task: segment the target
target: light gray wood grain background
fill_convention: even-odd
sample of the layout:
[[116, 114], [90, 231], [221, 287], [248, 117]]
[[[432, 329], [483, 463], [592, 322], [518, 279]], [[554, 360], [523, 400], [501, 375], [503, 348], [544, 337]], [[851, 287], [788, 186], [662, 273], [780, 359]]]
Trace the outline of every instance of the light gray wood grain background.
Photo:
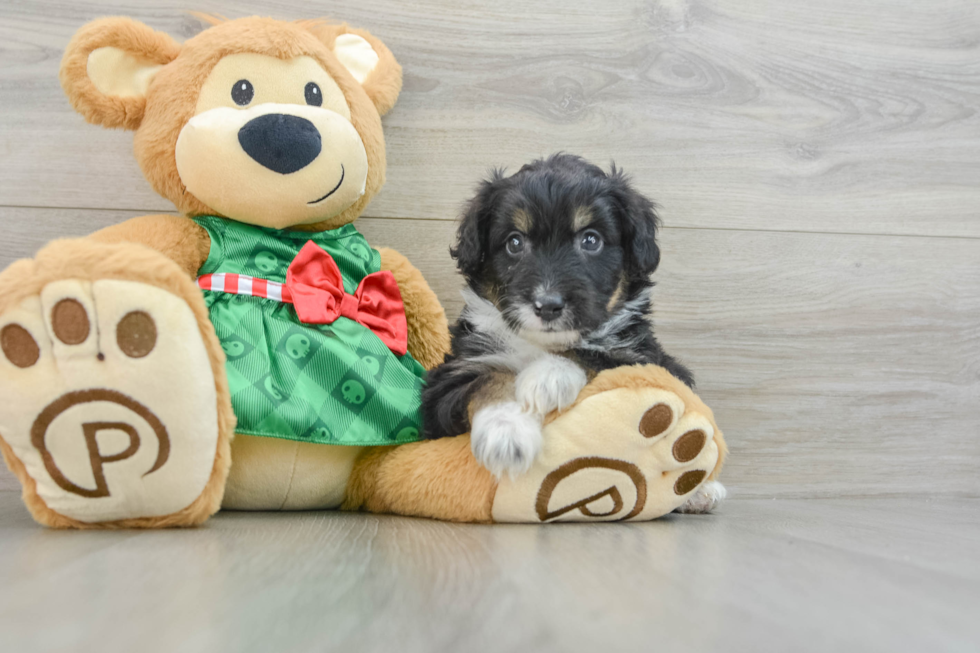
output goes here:
[[[732, 459], [724, 477], [737, 497], [829, 497], [864, 495], [980, 496], [980, 3], [957, 0], [845, 0], [774, 2], [751, 0], [569, 2], [556, 0], [475, 2], [375, 0], [233, 2], [201, 0], [191, 8], [237, 17], [256, 13], [284, 18], [330, 15], [369, 29], [387, 43], [405, 67], [405, 88], [399, 103], [385, 120], [389, 156], [388, 185], [358, 225], [375, 245], [395, 245], [421, 267], [453, 317], [459, 312], [458, 282], [447, 252], [458, 208], [490, 166], [516, 167], [534, 157], [565, 149], [604, 164], [615, 159], [662, 208], [664, 256], [655, 296], [658, 330], [667, 349], [689, 363], [731, 444]], [[127, 14], [183, 39], [201, 29], [182, 1], [5, 1], [0, 9], [0, 265], [30, 254], [51, 238], [80, 235], [142, 213], [173, 210], [145, 183], [131, 155], [131, 134], [88, 126], [70, 108], [57, 83], [57, 68], [64, 45], [79, 25], [105, 14]], [[0, 486], [12, 490], [17, 484], [4, 473]]]

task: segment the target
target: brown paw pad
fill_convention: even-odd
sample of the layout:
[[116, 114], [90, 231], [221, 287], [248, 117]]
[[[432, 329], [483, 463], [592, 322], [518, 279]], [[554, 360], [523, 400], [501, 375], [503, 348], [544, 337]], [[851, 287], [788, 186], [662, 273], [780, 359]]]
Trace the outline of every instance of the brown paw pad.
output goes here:
[[670, 406], [663, 404], [657, 404], [646, 411], [640, 421], [639, 430], [642, 435], [646, 438], [653, 438], [662, 434], [671, 426], [673, 419], [673, 411]]
[[121, 351], [131, 358], [142, 358], [149, 354], [156, 345], [157, 337], [157, 331], [155, 323], [152, 317], [144, 311], [132, 311], [124, 316], [117, 325], [116, 331], [117, 343]]
[[700, 453], [706, 444], [707, 438], [704, 430], [696, 429], [687, 432], [677, 439], [672, 448], [673, 457], [679, 462], [684, 463], [695, 459]]
[[674, 492], [679, 496], [685, 495], [694, 490], [703, 480], [708, 473], [703, 470], [694, 470], [683, 473], [677, 480], [674, 485]]
[[78, 300], [72, 299], [62, 299], [53, 307], [51, 315], [51, 327], [54, 334], [60, 341], [68, 345], [76, 345], [82, 343], [88, 338], [91, 327], [86, 310]]
[[0, 348], [11, 363], [20, 368], [26, 368], [35, 364], [39, 358], [40, 352], [38, 344], [25, 328], [17, 324], [7, 324], [0, 332]]

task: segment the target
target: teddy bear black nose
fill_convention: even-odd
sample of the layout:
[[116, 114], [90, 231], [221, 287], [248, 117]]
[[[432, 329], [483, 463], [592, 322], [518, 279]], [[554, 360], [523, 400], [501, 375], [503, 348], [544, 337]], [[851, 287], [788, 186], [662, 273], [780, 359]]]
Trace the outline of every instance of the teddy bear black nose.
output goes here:
[[312, 122], [302, 117], [284, 114], [266, 114], [251, 120], [239, 130], [238, 139], [242, 147], [248, 155], [261, 165], [280, 174], [289, 174], [302, 169], [311, 163], [321, 152], [321, 136]]

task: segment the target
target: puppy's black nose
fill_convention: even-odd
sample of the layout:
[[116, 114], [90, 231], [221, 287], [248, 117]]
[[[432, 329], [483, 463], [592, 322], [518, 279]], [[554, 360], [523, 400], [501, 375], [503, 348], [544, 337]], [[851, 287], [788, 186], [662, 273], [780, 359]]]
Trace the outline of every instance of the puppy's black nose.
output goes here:
[[534, 310], [537, 316], [546, 322], [552, 321], [558, 318], [562, 314], [565, 304], [563, 297], [559, 294], [555, 293], [551, 293], [538, 296], [534, 302]]
[[321, 152], [321, 136], [312, 122], [302, 117], [284, 114], [265, 114], [250, 121], [241, 128], [238, 134], [238, 139], [242, 147], [248, 155], [261, 165], [275, 172], [286, 175], [299, 170], [310, 164]]

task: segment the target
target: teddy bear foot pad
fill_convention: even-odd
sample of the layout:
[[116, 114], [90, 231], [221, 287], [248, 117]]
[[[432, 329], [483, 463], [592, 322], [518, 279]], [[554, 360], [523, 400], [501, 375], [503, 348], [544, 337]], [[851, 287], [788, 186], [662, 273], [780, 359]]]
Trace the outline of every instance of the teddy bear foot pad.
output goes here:
[[676, 394], [660, 387], [612, 389], [586, 398], [576, 408], [552, 421], [544, 430], [544, 448], [530, 472], [515, 479], [503, 478], [494, 497], [493, 520], [500, 522], [604, 521], [624, 520], [639, 521], [657, 518], [683, 506], [706, 480], [718, 462], [719, 450], [714, 438], [715, 430], [710, 419], [689, 406]]
[[219, 438], [217, 396], [211, 362], [192, 310], [184, 300], [158, 287], [132, 281], [63, 279], [44, 284], [38, 294], [26, 297], [0, 315], [0, 427], [6, 457], [25, 485], [25, 499], [39, 498], [58, 519], [45, 520], [56, 525], [81, 525], [167, 516], [186, 508], [202, 494], [212, 475]]

